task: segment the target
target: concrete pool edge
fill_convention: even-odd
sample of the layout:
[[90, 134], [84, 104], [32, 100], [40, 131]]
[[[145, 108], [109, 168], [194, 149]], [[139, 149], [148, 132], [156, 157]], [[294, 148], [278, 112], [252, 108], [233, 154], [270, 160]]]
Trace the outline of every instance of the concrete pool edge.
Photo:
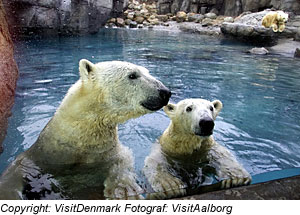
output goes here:
[[188, 196], [180, 198], [178, 199], [185, 200], [300, 200], [300, 175], [290, 177], [264, 182], [247, 186], [240, 187], [222, 190], [196, 195]]

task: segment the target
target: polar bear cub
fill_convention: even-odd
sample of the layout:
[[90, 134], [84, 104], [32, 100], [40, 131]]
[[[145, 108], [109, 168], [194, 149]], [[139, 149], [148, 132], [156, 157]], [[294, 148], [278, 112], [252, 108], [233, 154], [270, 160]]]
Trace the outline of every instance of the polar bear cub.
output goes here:
[[139, 198], [143, 191], [136, 182], [132, 155], [130, 150], [119, 142], [117, 125], [128, 120], [158, 110], [168, 104], [171, 93], [162, 83], [149, 74], [147, 68], [126, 62], [116, 61], [102, 62], [95, 64], [83, 58], [79, 63], [80, 78], [69, 90], [52, 118], [40, 134], [37, 140], [30, 149], [18, 156], [2, 175], [0, 179], [0, 199], [96, 199], [100, 198], [117, 199]]
[[263, 17], [262, 21], [262, 25], [267, 28], [271, 27], [274, 32], [283, 32], [285, 28], [285, 24], [288, 20], [288, 14], [282, 11], [270, 11]]
[[226, 188], [249, 184], [251, 181], [251, 176], [237, 161], [231, 153], [224, 147], [216, 142], [213, 137], [214, 122], [223, 105], [218, 99], [212, 102], [202, 99], [185, 99], [176, 104], [169, 104], [163, 108], [171, 120], [170, 124], [159, 139], [159, 143], [155, 144], [150, 154], [145, 160], [144, 173], [154, 191], [154, 195], [149, 195], [149, 198], [167, 198], [184, 195], [188, 188], [197, 189], [199, 186], [213, 183], [212, 178], [220, 182], [220, 188]]

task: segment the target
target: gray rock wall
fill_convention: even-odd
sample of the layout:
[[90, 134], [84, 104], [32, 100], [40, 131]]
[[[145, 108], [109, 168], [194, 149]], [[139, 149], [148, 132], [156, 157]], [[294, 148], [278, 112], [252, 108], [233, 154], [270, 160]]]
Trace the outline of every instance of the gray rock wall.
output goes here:
[[221, 14], [229, 16], [237, 16], [244, 12], [248, 11], [255, 12], [261, 11], [267, 8], [273, 8], [278, 10], [282, 10], [295, 13], [296, 14], [300, 14], [300, 0], [158, 0], [157, 5], [159, 14], [164, 14], [171, 13], [175, 14], [177, 11], [181, 11], [199, 13], [205, 13], [215, 10], [212, 12], [218, 12]]
[[121, 13], [128, 4], [128, 0], [4, 0], [6, 10], [11, 14], [9, 22], [13, 29], [17, 30], [20, 32], [34, 32], [39, 31], [39, 33], [48, 33], [75, 34], [96, 33], [105, 23], [110, 17]]

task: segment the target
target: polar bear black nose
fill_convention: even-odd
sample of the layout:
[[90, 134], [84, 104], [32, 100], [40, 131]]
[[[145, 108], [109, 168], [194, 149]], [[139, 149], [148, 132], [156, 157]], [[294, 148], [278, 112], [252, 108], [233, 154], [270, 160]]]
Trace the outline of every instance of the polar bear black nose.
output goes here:
[[213, 119], [212, 119], [208, 117], [201, 119], [199, 123], [200, 129], [201, 129], [201, 133], [204, 137], [205, 136], [211, 135], [214, 127], [214, 123]]
[[162, 100], [167, 101], [169, 101], [169, 99], [171, 96], [171, 91], [167, 88], [161, 88], [157, 91], [159, 91], [159, 94], [162, 99]]

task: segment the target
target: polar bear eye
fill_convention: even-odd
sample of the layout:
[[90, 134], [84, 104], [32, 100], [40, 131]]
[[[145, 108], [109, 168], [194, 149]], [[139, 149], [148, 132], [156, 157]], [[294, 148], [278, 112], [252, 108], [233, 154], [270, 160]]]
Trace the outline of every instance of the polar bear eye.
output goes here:
[[214, 109], [211, 105], [210, 107], [210, 111], [213, 111]]
[[132, 73], [127, 77], [132, 80], [133, 80], [138, 78], [136, 73]]
[[191, 112], [192, 111], [192, 107], [190, 106], [186, 108], [186, 112]]

